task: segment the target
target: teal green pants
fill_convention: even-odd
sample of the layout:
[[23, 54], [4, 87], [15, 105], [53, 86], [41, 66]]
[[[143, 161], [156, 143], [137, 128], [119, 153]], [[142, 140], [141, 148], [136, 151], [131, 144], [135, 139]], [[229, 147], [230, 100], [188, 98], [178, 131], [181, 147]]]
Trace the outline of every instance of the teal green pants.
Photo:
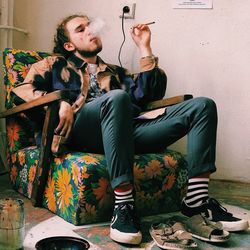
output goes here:
[[113, 188], [124, 182], [133, 181], [133, 173], [132, 168], [135, 153], [141, 153], [158, 152], [187, 135], [187, 159], [188, 163], [189, 177], [194, 177], [200, 174], [208, 172], [212, 172], [216, 171], [215, 162], [216, 136], [217, 126], [217, 110], [214, 101], [208, 98], [202, 97], [196, 98], [168, 107], [163, 115], [154, 119], [148, 120], [137, 119], [133, 117], [133, 107], [128, 94], [122, 90], [113, 90], [84, 105], [76, 115], [72, 135], [72, 146], [77, 150], [87, 152], [104, 153], [106, 159], [111, 182]]

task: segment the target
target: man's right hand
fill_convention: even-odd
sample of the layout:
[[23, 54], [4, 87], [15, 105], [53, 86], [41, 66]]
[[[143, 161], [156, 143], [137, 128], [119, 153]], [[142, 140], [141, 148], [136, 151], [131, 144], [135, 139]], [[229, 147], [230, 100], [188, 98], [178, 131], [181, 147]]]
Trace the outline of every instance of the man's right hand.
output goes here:
[[65, 138], [69, 137], [72, 127], [74, 120], [74, 116], [72, 108], [70, 104], [65, 101], [63, 101], [60, 103], [59, 114], [59, 123], [56, 129], [55, 128], [55, 133], [62, 136], [67, 137]]

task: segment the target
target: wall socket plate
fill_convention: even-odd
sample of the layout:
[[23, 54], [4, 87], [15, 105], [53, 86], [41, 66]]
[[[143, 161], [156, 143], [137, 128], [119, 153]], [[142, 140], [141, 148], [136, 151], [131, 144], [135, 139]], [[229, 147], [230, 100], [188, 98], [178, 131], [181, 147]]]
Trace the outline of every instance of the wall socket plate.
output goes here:
[[[124, 18], [127, 19], [134, 19], [135, 17], [135, 13], [136, 3], [123, 3], [121, 6], [121, 10], [120, 10], [122, 14], [122, 12], [124, 7], [127, 6], [129, 7], [130, 11], [128, 13], [124, 13]], [[122, 15], [118, 16], [121, 18], [122, 18]]]

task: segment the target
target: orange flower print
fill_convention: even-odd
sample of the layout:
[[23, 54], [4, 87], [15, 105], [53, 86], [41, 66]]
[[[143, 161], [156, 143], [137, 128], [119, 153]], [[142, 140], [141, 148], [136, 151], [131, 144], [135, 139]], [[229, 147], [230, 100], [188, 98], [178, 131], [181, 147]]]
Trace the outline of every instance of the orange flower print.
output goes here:
[[174, 173], [172, 173], [167, 176], [166, 177], [166, 178], [163, 184], [162, 190], [165, 191], [171, 189], [175, 182], [175, 180], [176, 178]]
[[14, 154], [11, 154], [11, 159], [12, 163], [15, 163], [16, 161], [16, 153], [12, 153]]
[[13, 86], [8, 86], [10, 85], [6, 86], [6, 97], [7, 101], [10, 101], [10, 95], [13, 88], [11, 87]]
[[139, 167], [139, 165], [134, 164], [134, 170], [133, 168], [134, 175], [134, 179], [138, 181], [144, 178], [144, 169]]
[[57, 166], [58, 165], [62, 163], [62, 159], [60, 158], [54, 158], [54, 162]]
[[155, 176], [160, 175], [161, 171], [161, 170], [163, 166], [160, 161], [156, 160], [152, 160], [152, 162], [151, 160], [145, 168], [145, 172], [150, 178], [157, 177]]
[[55, 187], [55, 183], [53, 179], [51, 178], [49, 178], [47, 184], [47, 186], [45, 190], [45, 196], [47, 200], [48, 209], [52, 211], [53, 212], [57, 211], [56, 210], [56, 203], [54, 193]]
[[15, 167], [14, 165], [11, 169], [10, 178], [12, 183], [15, 183], [16, 181], [17, 176], [18, 174], [16, 165]]
[[164, 157], [165, 164], [168, 166], [172, 167], [176, 167], [177, 165], [177, 161], [172, 157], [167, 155], [167, 156]]
[[106, 204], [110, 203], [111, 199], [112, 191], [111, 192], [111, 187], [109, 183], [105, 178], [101, 177], [98, 181], [99, 186], [98, 188], [94, 188], [93, 191], [94, 195], [95, 195], [97, 200], [99, 200], [99, 203], [100, 207], [104, 206]]
[[29, 178], [28, 176], [29, 182], [33, 183], [35, 177], [36, 171], [36, 166], [31, 166], [29, 170]]
[[85, 207], [88, 215], [87, 217], [95, 218], [96, 216], [96, 211], [95, 206], [89, 205], [91, 204], [86, 203]]
[[19, 135], [20, 129], [19, 125], [13, 122], [12, 122], [7, 125], [7, 133], [9, 141], [10, 147], [10, 149], [14, 149], [15, 145], [15, 142], [19, 140]]
[[25, 79], [30, 69], [30, 66], [32, 65], [22, 65], [21, 67], [20, 65], [19, 73], [23, 79]]
[[12, 87], [17, 81], [17, 79], [18, 75], [17, 72], [11, 69], [8, 69], [7, 76]]
[[84, 193], [86, 186], [82, 184], [81, 183], [78, 187], [79, 200], [80, 199], [81, 200], [85, 199], [84, 194]]
[[43, 59], [36, 53], [38, 52], [32, 51], [28, 52], [31, 54], [29, 55], [36, 57], [37, 61]]
[[70, 205], [72, 197], [73, 197], [72, 190], [72, 186], [70, 183], [70, 175], [67, 170], [68, 169], [62, 169], [62, 171], [59, 171], [58, 174], [58, 178], [56, 182], [56, 188], [58, 191], [59, 209], [60, 207], [63, 211], [68, 205]]
[[15, 60], [15, 59], [12, 53], [8, 54], [5, 58], [5, 62], [6, 68], [10, 68], [13, 64]]
[[74, 181], [75, 185], [78, 185], [78, 183], [80, 175], [80, 171], [77, 164], [75, 163], [73, 163], [72, 166], [72, 177]]
[[82, 169], [82, 178], [84, 179], [88, 179], [89, 178], [89, 174], [87, 172], [87, 168], [85, 165]]
[[80, 158], [87, 164], [94, 164], [96, 165], [100, 162], [95, 158], [93, 157], [88, 155], [85, 155]]
[[84, 205], [84, 209], [81, 209], [80, 216], [79, 214], [80, 220], [80, 222], [85, 222], [85, 223], [89, 221], [90, 222], [94, 220], [96, 220], [97, 214], [95, 206], [91, 205], [87, 203]]
[[18, 157], [20, 165], [23, 166], [25, 163], [25, 155], [24, 151], [19, 151], [18, 153]]
[[12, 49], [11, 52], [13, 55], [16, 54], [17, 54], [23, 51], [20, 50], [22, 49]]

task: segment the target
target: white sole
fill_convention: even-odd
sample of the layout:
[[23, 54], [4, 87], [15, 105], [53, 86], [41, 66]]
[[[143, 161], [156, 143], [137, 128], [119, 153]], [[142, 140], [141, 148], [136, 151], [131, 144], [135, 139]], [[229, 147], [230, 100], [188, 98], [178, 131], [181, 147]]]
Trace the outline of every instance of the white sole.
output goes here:
[[140, 244], [142, 239], [142, 235], [141, 232], [135, 233], [123, 233], [115, 229], [110, 228], [110, 238], [115, 241], [120, 243], [127, 244], [138, 245]]
[[223, 227], [223, 229], [229, 232], [245, 231], [246, 230], [249, 228], [249, 224], [248, 221], [244, 220], [242, 220], [238, 221], [229, 223], [223, 221], [219, 221], [222, 223]]

